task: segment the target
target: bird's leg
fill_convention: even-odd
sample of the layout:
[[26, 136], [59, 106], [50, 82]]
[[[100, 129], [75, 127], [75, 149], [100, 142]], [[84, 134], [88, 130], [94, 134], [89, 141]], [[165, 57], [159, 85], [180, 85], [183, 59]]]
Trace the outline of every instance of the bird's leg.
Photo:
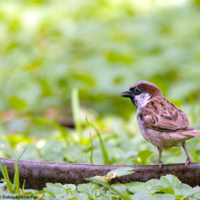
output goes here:
[[190, 163], [192, 163], [191, 159], [187, 151], [186, 147], [186, 143], [185, 140], [182, 144], [182, 146], [186, 153], [187, 157], [187, 159], [185, 163], [185, 169], [187, 169], [187, 165]]
[[162, 168], [162, 161], [161, 160], [162, 148], [158, 147], [157, 147], [159, 154], [159, 159], [158, 163], [160, 171]]

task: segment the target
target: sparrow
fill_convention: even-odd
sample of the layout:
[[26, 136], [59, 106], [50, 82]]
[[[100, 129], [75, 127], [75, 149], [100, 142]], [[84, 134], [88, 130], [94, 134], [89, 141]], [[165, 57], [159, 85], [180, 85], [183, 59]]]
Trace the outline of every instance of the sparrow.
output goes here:
[[186, 148], [186, 140], [190, 139], [194, 137], [200, 137], [200, 130], [196, 130], [189, 126], [189, 121], [187, 115], [181, 110], [168, 100], [164, 98], [160, 89], [154, 84], [147, 81], [143, 80], [136, 83], [121, 93], [121, 96], [129, 98], [133, 104], [137, 109], [137, 120], [140, 131], [143, 136], [146, 140], [158, 148], [159, 156], [158, 164], [161, 171], [162, 163], [161, 159], [162, 149], [167, 149], [178, 146], [182, 146], [187, 156], [187, 159], [185, 163], [185, 168], [187, 168], [188, 164], [192, 162]]

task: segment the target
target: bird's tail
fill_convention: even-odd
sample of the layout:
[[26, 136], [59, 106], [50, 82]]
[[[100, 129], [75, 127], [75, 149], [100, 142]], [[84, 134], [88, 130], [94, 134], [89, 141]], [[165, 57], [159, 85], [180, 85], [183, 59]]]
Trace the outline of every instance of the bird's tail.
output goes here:
[[196, 137], [200, 137], [200, 130], [197, 130], [193, 129], [195, 130], [191, 130], [189, 131], [183, 132], [184, 135]]

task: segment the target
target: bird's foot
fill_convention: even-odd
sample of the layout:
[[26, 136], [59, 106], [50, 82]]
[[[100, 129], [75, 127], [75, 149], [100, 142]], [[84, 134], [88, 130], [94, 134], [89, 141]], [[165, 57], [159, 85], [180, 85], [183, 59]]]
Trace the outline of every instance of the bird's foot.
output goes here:
[[160, 161], [158, 162], [159, 168], [160, 172], [162, 169], [162, 161]]
[[187, 169], [188, 164], [192, 163], [191, 159], [189, 158], [191, 157], [188, 157], [185, 163], [185, 169]]

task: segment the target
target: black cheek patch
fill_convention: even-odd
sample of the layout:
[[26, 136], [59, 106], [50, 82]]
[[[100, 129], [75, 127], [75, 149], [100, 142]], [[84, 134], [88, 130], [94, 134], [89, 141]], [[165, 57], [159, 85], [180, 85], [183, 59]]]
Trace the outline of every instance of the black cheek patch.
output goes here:
[[130, 97], [131, 101], [136, 108], [137, 106], [137, 102], [134, 97]]

